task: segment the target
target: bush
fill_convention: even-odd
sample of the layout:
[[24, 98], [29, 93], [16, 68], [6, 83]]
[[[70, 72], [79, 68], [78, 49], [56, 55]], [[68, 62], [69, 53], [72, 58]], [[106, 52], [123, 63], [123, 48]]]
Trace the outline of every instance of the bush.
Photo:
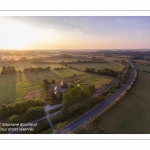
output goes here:
[[11, 115], [13, 116], [9, 117], [8, 121], [9, 119], [9, 123], [20, 123], [20, 119], [18, 115]]
[[44, 107], [38, 106], [34, 107], [32, 107], [27, 110], [25, 115], [23, 117], [22, 121], [25, 122], [29, 122], [29, 121], [37, 119], [46, 115], [44, 109]]

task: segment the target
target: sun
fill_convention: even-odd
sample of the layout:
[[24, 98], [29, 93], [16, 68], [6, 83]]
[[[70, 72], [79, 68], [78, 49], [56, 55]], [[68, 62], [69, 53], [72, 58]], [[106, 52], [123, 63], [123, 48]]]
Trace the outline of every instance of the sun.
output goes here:
[[18, 22], [11, 20], [3, 20], [2, 22], [1, 20], [0, 27], [0, 44], [3, 48], [8, 49], [24, 49], [28, 47], [32, 41], [34, 37], [33, 31], [35, 31], [30, 26], [20, 22]]
[[49, 45], [51, 45], [58, 42], [59, 40], [62, 36], [57, 32], [49, 28], [49, 29], [40, 28], [24, 22], [13, 20], [9, 18], [10, 19], [0, 19], [0, 47], [1, 49], [18, 50], [33, 49], [37, 48], [42, 48], [46, 46], [49, 47]]

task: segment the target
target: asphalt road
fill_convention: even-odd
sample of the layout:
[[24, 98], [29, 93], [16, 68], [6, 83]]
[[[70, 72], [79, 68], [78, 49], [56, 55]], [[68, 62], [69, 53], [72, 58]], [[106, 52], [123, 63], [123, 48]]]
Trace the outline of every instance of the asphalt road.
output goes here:
[[126, 68], [123, 72], [123, 75], [121, 77], [117, 77], [114, 81], [107, 86], [100, 90], [99, 90], [92, 96], [93, 98], [98, 96], [102, 93], [108, 90], [113, 87], [116, 83], [118, 83], [122, 77], [123, 77], [126, 72]]
[[85, 125], [92, 119], [98, 115], [99, 115], [112, 105], [128, 88], [129, 86], [132, 82], [135, 76], [135, 69], [131, 64], [131, 73], [129, 78], [125, 84], [116, 92], [111, 96], [108, 98], [103, 102], [88, 112], [77, 119], [66, 126], [62, 128], [55, 132], [55, 134], [68, 134]]

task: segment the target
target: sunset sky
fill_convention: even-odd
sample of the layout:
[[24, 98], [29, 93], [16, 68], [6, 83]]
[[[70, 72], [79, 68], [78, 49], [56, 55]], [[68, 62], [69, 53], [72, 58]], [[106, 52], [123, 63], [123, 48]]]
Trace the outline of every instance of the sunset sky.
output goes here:
[[7, 49], [19, 50], [22, 49], [32, 49], [36, 50], [41, 49], [150, 49], [150, 17], [118, 17], [112, 16], [108, 17], [96, 16], [97, 17], [91, 16], [83, 16], [85, 17], [77, 16], [71, 16], [63, 17], [65, 16], [57, 17], [59, 16], [54, 17], [50, 16], [40, 17], [29, 17], [31, 16], [24, 17], [18, 16], [20, 17], [4, 17], [0, 16], [0, 50]]

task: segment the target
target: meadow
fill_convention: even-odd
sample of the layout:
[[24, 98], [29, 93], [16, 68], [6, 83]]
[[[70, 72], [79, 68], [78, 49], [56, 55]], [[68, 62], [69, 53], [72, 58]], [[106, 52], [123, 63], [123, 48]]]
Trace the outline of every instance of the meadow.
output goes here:
[[[68, 82], [75, 83], [75, 84], [82, 83], [87, 83], [93, 85], [94, 85], [98, 88], [101, 88], [108, 84], [114, 79], [113, 77], [101, 76], [97, 74], [87, 73], [72, 69], [67, 69], [53, 70], [55, 67], [58, 68], [62, 67], [66, 68], [66, 67], [60, 64], [41, 64], [19, 63], [17, 64], [13, 64], [11, 65], [15, 66], [16, 70], [21, 70], [22, 72], [24, 68], [35, 67], [45, 67], [50, 66], [51, 70], [49, 71], [46, 70], [42, 71], [37, 72], [39, 73], [32, 72], [24, 73], [0, 74], [0, 104], [5, 103], [11, 103], [16, 101], [23, 100], [23, 98], [28, 92], [32, 90], [41, 88], [42, 86], [42, 82], [45, 78], [46, 79], [51, 82], [53, 79], [57, 82], [64, 80]], [[43, 92], [41, 89], [41, 93]], [[44, 100], [44, 95], [43, 98]]]
[[150, 75], [149, 73], [139, 72], [138, 78], [137, 82], [131, 91], [116, 104], [113, 108], [109, 110], [100, 117], [99, 118], [99, 124], [103, 129], [109, 133], [116, 134], [116, 133], [127, 134], [149, 134], [150, 132], [150, 127], [149, 129], [150, 123], [150, 93], [149, 95], [150, 87]]
[[78, 70], [85, 71], [86, 68], [95, 68], [96, 70], [100, 69], [101, 70], [106, 68], [109, 69], [117, 71], [121, 69], [122, 67], [120, 64], [116, 63], [71, 63], [66, 65], [69, 67], [76, 68]]
[[139, 70], [140, 71], [146, 71], [150, 72], [150, 66], [143, 65], [139, 64], [134, 64], [135, 68]]

